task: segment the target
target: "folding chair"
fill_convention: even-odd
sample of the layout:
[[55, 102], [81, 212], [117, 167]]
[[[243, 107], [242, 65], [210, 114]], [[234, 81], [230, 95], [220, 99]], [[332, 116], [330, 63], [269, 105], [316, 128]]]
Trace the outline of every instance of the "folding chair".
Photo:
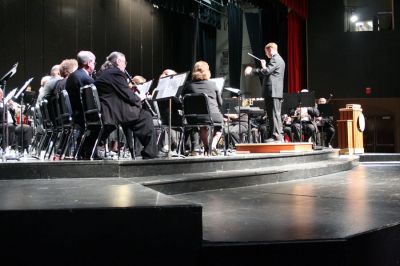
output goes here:
[[99, 132], [97, 136], [94, 144], [91, 151], [90, 160], [93, 160], [94, 153], [97, 146], [100, 140], [102, 134], [104, 130], [104, 125], [102, 120], [101, 107], [97, 89], [94, 84], [90, 84], [80, 88], [80, 94], [84, 117], [85, 123], [85, 129], [79, 146], [77, 151], [75, 155], [75, 159], [77, 159], [84, 144], [88, 135], [90, 134], [91, 130], [98, 128]]

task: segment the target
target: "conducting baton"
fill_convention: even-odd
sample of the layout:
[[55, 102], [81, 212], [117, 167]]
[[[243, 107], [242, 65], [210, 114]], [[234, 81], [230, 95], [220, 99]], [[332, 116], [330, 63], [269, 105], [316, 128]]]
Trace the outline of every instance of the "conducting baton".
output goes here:
[[250, 53], [248, 53], [248, 55], [260, 61], [260, 62], [263, 61], [259, 58]]

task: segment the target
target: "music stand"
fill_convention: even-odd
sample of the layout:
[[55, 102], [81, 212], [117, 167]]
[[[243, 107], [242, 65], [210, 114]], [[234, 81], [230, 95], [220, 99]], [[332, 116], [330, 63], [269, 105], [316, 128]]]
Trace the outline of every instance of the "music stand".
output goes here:
[[290, 115], [291, 111], [296, 109], [298, 106], [298, 95], [294, 93], [284, 93], [283, 96], [282, 108], [281, 113]]
[[[8, 128], [6, 119], [7, 117], [7, 107], [4, 96], [7, 94], [6, 88], [6, 84], [9, 78], [10, 79], [17, 71], [18, 63], [19, 62], [15, 63], [11, 69], [0, 78], [0, 87], [2, 88], [3, 92], [3, 111], [2, 116], [3, 120], [2, 129], [3, 138], [5, 138], [5, 141], [3, 141], [3, 152], [5, 152], [8, 146]], [[6, 156], [3, 156], [3, 161], [7, 160]]]
[[23, 149], [23, 130], [23, 119], [24, 101], [24, 93], [26, 89], [33, 79], [33, 77], [32, 77], [24, 83], [24, 85], [20, 88], [16, 94], [15, 93], [14, 99], [18, 99], [20, 95], [21, 96], [20, 111], [20, 119], [19, 123], [21, 127], [21, 136], [22, 152], [24, 152]]
[[332, 104], [318, 104], [318, 109], [320, 113], [320, 116], [323, 117], [333, 116], [333, 108]]
[[[238, 100], [237, 103], [238, 101], [237, 107], [238, 105], [238, 111], [239, 121], [238, 126], [239, 124], [239, 136], [242, 136], [241, 127], [240, 117], [242, 101], [242, 96], [241, 98], [242, 93], [240, 89], [233, 88], [229, 87], [226, 87], [225, 90], [229, 91], [237, 96]], [[241, 139], [240, 140], [241, 142]]]
[[298, 94], [299, 106], [300, 107], [314, 107], [315, 105], [315, 93], [313, 92], [301, 92]]
[[159, 79], [158, 84], [153, 97], [155, 101], [168, 100], [169, 104], [168, 124], [169, 134], [168, 138], [169, 142], [168, 158], [171, 158], [171, 144], [172, 140], [171, 136], [172, 120], [172, 99], [176, 99], [180, 96], [189, 73], [189, 72], [182, 73], [162, 78]]

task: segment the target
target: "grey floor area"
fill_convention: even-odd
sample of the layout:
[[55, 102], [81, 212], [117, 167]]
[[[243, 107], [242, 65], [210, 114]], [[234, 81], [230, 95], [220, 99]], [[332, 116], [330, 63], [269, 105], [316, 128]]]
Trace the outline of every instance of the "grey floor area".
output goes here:
[[204, 240], [215, 242], [237, 242], [317, 240], [345, 238], [350, 236], [400, 223], [400, 163], [361, 164], [352, 170], [308, 179], [233, 189], [217, 190], [175, 195], [176, 198], [202, 204], [203, 208], [203, 232]]

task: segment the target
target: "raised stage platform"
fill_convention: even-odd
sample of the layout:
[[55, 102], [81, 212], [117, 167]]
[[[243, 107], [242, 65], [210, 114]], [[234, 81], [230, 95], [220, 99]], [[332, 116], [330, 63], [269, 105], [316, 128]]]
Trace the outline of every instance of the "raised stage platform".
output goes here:
[[46, 265], [266, 265], [394, 265], [399, 259], [400, 225], [400, 157], [359, 157], [339, 156], [337, 150], [327, 149], [318, 151], [288, 153], [242, 154], [231, 156], [162, 159], [147, 161], [33, 161], [0, 163], [0, 242], [3, 258], [11, 259], [11, 265], [18, 265], [38, 263]]

